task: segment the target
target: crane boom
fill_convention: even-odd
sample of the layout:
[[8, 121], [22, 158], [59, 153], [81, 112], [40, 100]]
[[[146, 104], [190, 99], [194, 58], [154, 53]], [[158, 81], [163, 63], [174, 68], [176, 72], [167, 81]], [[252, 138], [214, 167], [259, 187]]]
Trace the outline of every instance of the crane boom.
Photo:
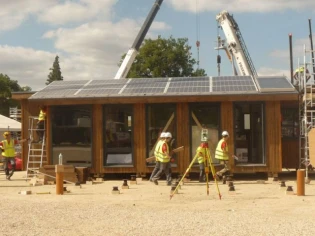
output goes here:
[[241, 75], [250, 75], [256, 78], [257, 73], [248, 51], [247, 49], [240, 30], [237, 24], [232, 15], [230, 15], [227, 11], [223, 11], [216, 16], [217, 23], [218, 22], [223, 30], [226, 37], [227, 45], [229, 51], [235, 59]]
[[128, 51], [118, 71], [115, 76], [115, 79], [127, 78], [126, 77], [129, 71], [141, 45], [153, 21], [156, 15], [159, 10], [163, 0], [156, 0], [149, 13], [140, 30], [132, 45], [132, 46]]

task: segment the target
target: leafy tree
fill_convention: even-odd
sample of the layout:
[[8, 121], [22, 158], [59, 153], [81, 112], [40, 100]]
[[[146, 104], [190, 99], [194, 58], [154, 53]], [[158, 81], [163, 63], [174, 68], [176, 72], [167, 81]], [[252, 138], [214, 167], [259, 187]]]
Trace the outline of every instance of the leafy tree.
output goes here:
[[[143, 44], [138, 53], [127, 76], [129, 78], [140, 78], [163, 77], [177, 77], [200, 76], [206, 76], [205, 70], [201, 69], [194, 70], [194, 65], [196, 64], [196, 60], [192, 57], [191, 48], [188, 44], [188, 38], [182, 38], [174, 39], [172, 36], [168, 39], [164, 39], [159, 36], [158, 39], [153, 40], [151, 39], [145, 39]], [[121, 59], [120, 64], [121, 64], [126, 54], [124, 54]]]
[[5, 75], [0, 73], [0, 114], [7, 116], [9, 116], [9, 107], [15, 107], [19, 106], [19, 105], [18, 101], [13, 101], [15, 100], [11, 99], [12, 94], [10, 93], [14, 92], [23, 91], [22, 89], [16, 80], [11, 80], [8, 75]]
[[59, 63], [59, 59], [58, 54], [55, 58], [53, 65], [53, 68], [50, 68], [51, 72], [49, 73], [48, 78], [46, 84], [47, 85], [54, 81], [58, 81], [63, 80], [63, 78], [60, 67]]
[[32, 91], [32, 88], [28, 86], [23, 86], [25, 87], [21, 87], [21, 90], [27, 92]]

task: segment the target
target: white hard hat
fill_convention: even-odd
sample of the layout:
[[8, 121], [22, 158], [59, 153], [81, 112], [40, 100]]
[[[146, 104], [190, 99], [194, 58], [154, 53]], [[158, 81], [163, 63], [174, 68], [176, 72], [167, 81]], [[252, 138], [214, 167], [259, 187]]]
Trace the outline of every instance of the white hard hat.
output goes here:
[[165, 132], [161, 132], [160, 137], [161, 138], [165, 138], [165, 134], [167, 134]]
[[222, 136], [229, 136], [229, 133], [227, 131], [223, 131], [222, 134]]
[[172, 138], [172, 136], [170, 132], [166, 132], [165, 137], [168, 138]]

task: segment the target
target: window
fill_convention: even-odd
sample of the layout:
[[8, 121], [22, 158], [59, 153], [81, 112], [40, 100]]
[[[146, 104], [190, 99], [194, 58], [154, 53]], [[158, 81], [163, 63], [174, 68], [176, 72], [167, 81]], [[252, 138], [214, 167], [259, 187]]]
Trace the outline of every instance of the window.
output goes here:
[[282, 108], [281, 110], [282, 120], [281, 118], [282, 137], [285, 138], [298, 138], [299, 136], [299, 125], [298, 108]]
[[240, 103], [234, 103], [234, 127], [235, 153], [238, 158], [237, 164], [265, 164], [264, 133], [264, 103], [247, 103], [244, 102]]
[[201, 134], [202, 128], [206, 128], [208, 131], [208, 141], [209, 149], [212, 159], [213, 163], [218, 163], [220, 162], [216, 159], [214, 157], [216, 146], [219, 140], [220, 112], [219, 105], [212, 103], [198, 103], [196, 104], [190, 104], [191, 131], [191, 153], [190, 160], [192, 160], [196, 153], [196, 150], [202, 141], [201, 140]]
[[[154, 156], [154, 150], [157, 142], [160, 136], [161, 132], [169, 132], [172, 134], [172, 138], [169, 144], [170, 150], [176, 147], [176, 121], [175, 123], [176, 117], [175, 118], [176, 104], [169, 104], [153, 104], [147, 105], [146, 109], [147, 133], [147, 157]], [[172, 162], [172, 166], [176, 166], [177, 164], [176, 154], [173, 154], [171, 162]], [[151, 162], [147, 165], [153, 165]]]
[[133, 163], [133, 124], [133, 105], [105, 105], [104, 108], [104, 139], [104, 166], [111, 166], [132, 165]]
[[91, 139], [92, 135], [92, 124], [91, 120], [92, 114], [92, 110], [91, 106], [52, 106], [52, 113], [51, 117], [52, 125], [51, 129], [52, 137], [52, 163], [57, 165], [59, 153], [62, 153], [63, 157], [63, 163], [78, 166], [90, 167], [92, 158], [92, 149], [91, 151], [92, 141]]

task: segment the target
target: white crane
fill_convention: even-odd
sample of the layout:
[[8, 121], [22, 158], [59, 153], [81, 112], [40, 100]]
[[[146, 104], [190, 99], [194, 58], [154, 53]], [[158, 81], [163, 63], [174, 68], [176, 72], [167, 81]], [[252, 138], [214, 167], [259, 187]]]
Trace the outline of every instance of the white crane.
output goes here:
[[227, 46], [224, 45], [225, 42], [221, 40], [217, 48], [215, 49], [227, 49], [232, 58], [232, 64], [234, 65], [236, 64], [239, 70], [239, 75], [250, 75], [257, 78], [257, 73], [254, 66], [247, 49], [239, 28], [237, 24], [232, 15], [230, 15], [227, 11], [223, 11], [215, 17], [225, 34]]
[[164, 0], [156, 0], [140, 30], [132, 46], [128, 51], [118, 71], [115, 76], [115, 79], [127, 78], [126, 77], [129, 71], [141, 45], [153, 21], [163, 1]]

